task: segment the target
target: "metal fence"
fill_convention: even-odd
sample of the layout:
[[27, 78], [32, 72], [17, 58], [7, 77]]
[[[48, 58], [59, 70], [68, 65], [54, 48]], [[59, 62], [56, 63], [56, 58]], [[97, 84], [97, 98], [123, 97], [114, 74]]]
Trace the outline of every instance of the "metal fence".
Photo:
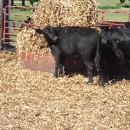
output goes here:
[[27, 24], [26, 22], [27, 18], [31, 17], [29, 16], [31, 15], [21, 14], [15, 13], [17, 14], [11, 13], [10, 9], [14, 9], [23, 11], [24, 13], [24, 10], [33, 10], [33, 11], [37, 8], [35, 7], [18, 6], [11, 6], [9, 5], [5, 7], [4, 10], [4, 19], [3, 32], [3, 36], [2, 41], [3, 39], [3, 44], [13, 44], [15, 42], [16, 38], [18, 32], [22, 29], [23, 25]]

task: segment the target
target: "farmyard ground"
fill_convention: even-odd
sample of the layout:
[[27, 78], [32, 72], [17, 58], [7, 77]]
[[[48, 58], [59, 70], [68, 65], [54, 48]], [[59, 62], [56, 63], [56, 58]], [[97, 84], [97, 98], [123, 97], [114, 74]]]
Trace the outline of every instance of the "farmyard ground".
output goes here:
[[107, 85], [106, 84], [104, 88], [97, 85], [97, 77], [94, 78], [94, 85], [86, 85], [87, 79], [84, 75], [79, 74], [75, 74], [71, 77], [64, 76], [59, 78], [55, 79], [52, 74], [45, 72], [26, 70], [19, 65], [18, 58], [17, 54], [13, 53], [2, 52], [0, 55], [0, 116], [0, 130], [126, 130], [130, 129], [130, 81], [123, 79], [119, 81], [113, 85]]

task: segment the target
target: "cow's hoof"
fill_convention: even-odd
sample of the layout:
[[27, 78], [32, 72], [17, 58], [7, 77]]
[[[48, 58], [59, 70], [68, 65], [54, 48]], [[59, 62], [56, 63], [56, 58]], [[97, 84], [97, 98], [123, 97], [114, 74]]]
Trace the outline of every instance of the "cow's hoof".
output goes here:
[[54, 74], [54, 78], [59, 78], [57, 77], [59, 76]]
[[104, 87], [104, 83], [103, 82], [99, 82], [99, 86], [100, 86]]
[[92, 81], [88, 81], [87, 83], [88, 85], [92, 85], [94, 83]]
[[111, 81], [110, 79], [108, 83], [111, 85], [115, 83], [116, 82], [115, 79], [112, 79]]
[[63, 70], [60, 70], [59, 73], [59, 75], [62, 75], [63, 74]]

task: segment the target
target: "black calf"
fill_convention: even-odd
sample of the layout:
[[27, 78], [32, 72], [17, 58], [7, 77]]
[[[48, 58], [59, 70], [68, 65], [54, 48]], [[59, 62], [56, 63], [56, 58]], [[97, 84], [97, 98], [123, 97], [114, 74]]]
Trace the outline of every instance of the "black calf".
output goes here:
[[[44, 36], [48, 43], [55, 60], [55, 69], [54, 76], [57, 77], [58, 75], [58, 70], [60, 67], [60, 74], [62, 74], [62, 68], [64, 64], [65, 58], [65, 57], [69, 57], [74, 59], [75, 60], [81, 57], [82, 57], [85, 65], [87, 69], [88, 77], [89, 78], [88, 83], [92, 83], [93, 81], [93, 75], [94, 61], [95, 61], [98, 74], [100, 74], [99, 60], [100, 60], [99, 52], [98, 48], [99, 50], [98, 44], [99, 46], [99, 34], [97, 30], [93, 28], [83, 27], [85, 28], [79, 27], [73, 27], [69, 26], [65, 27], [58, 27], [46, 26], [43, 30], [37, 29], [36, 30], [37, 33], [44, 34]], [[101, 75], [100, 76], [101, 78]]]

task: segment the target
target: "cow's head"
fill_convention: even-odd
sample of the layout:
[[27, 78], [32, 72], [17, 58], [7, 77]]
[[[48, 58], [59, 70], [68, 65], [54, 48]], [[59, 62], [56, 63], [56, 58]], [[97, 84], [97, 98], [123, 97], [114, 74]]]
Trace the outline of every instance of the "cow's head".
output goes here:
[[115, 32], [115, 35], [113, 31], [112, 33], [107, 31], [103, 31], [100, 36], [101, 36], [101, 44], [102, 44], [108, 47], [115, 52], [116, 56], [120, 58], [125, 56], [124, 55], [124, 54], [122, 50], [119, 45], [120, 42], [119, 37], [120, 36], [117, 36]]
[[45, 28], [41, 30], [42, 29], [36, 29], [36, 32], [40, 34], [44, 34], [44, 35], [47, 41], [48, 40], [54, 42], [56, 42], [58, 39], [58, 31], [59, 27], [47, 26]]

